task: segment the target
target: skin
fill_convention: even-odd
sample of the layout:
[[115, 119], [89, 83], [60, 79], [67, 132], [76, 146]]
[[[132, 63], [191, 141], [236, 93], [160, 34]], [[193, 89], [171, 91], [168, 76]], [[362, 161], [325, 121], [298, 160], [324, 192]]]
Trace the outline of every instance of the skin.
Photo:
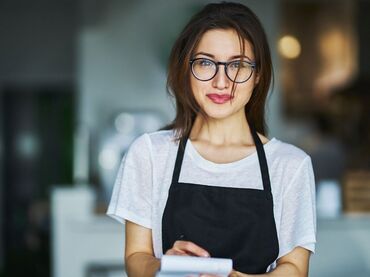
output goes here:
[[[196, 117], [190, 136], [193, 145], [202, 156], [208, 160], [218, 163], [227, 163], [242, 159], [255, 151], [254, 142], [249, 130], [249, 126], [244, 113], [244, 106], [248, 103], [254, 87], [258, 83], [259, 77], [255, 72], [248, 81], [237, 85], [234, 100], [221, 104], [215, 104], [206, 96], [208, 93], [231, 94], [232, 83], [225, 74], [223, 68], [220, 68], [216, 76], [211, 80], [203, 82], [192, 77], [191, 84], [196, 101], [204, 110], [208, 117], [207, 123], [200, 115]], [[154, 276], [160, 265], [160, 261], [154, 257], [151, 230], [131, 222], [127, 221], [126, 226], [126, 238], [125, 261], [128, 274], [133, 277]], [[207, 31], [203, 36], [195, 52], [197, 57], [205, 57], [224, 62], [234, 60], [232, 57], [240, 55], [240, 46], [237, 34], [232, 30], [217, 30]], [[272, 272], [259, 275], [252, 275], [234, 271], [228, 276], [235, 277], [260, 276], [288, 276], [301, 277], [308, 276], [309, 251], [301, 247], [296, 247], [291, 252], [277, 260], [277, 266]], [[184, 255], [209, 257], [208, 251], [189, 241], [176, 241], [173, 246], [164, 254], [171, 255]], [[254, 61], [253, 50], [249, 42], [245, 40], [245, 50], [244, 54], [249, 61]], [[258, 133], [263, 143], [269, 142], [267, 138]], [[211, 275], [201, 275], [205, 277]]]
[[[211, 93], [222, 94], [231, 94], [232, 82], [227, 77], [223, 67], [220, 67], [216, 76], [212, 79], [206, 82], [200, 81], [192, 76], [191, 81], [191, 85], [195, 99], [200, 106], [206, 113], [208, 117], [208, 123], [200, 115], [196, 117], [190, 136], [192, 143], [201, 155], [208, 160], [218, 163], [226, 163], [242, 159], [255, 151], [254, 141], [250, 133], [248, 123], [245, 116], [244, 108], [251, 96], [253, 90], [259, 79], [258, 75], [255, 72], [248, 81], [243, 83], [237, 84], [233, 100], [222, 104], [215, 104], [206, 95]], [[203, 36], [195, 52], [195, 57], [203, 57], [222, 62], [236, 60], [241, 58], [232, 58], [240, 55], [240, 44], [237, 34], [232, 30], [216, 30], [207, 31]], [[254, 61], [254, 54], [251, 46], [249, 42], [245, 41], [245, 51], [244, 55], [246, 60]], [[267, 138], [259, 135], [263, 143], [269, 142]]]

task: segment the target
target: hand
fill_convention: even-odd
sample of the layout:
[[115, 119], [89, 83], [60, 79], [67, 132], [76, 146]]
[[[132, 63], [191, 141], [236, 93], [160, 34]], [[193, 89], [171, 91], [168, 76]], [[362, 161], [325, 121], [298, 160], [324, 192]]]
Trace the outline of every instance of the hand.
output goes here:
[[[237, 277], [248, 276], [246, 275], [241, 275], [241, 273], [234, 270], [232, 270], [232, 272], [227, 276], [230, 277]], [[198, 276], [201, 277], [221, 277], [217, 275], [206, 274], [202, 274]]]
[[[189, 256], [210, 257], [210, 254], [204, 249], [192, 242], [188, 241], [177, 240], [174, 244], [172, 248], [168, 250], [165, 254], [168, 255], [176, 255]], [[202, 274], [198, 276], [201, 277], [221, 277], [217, 275], [207, 274]]]
[[210, 254], [204, 249], [194, 243], [188, 241], [176, 240], [172, 248], [166, 251], [165, 255], [174, 255], [189, 256], [210, 257]]
[[[240, 272], [235, 271], [234, 269], [228, 276], [229, 277], [241, 277]], [[217, 275], [206, 274], [202, 274], [198, 276], [201, 277], [221, 277]]]
[[227, 276], [230, 277], [245, 277], [250, 276], [250, 275], [236, 271], [237, 270], [232, 270], [232, 272]]

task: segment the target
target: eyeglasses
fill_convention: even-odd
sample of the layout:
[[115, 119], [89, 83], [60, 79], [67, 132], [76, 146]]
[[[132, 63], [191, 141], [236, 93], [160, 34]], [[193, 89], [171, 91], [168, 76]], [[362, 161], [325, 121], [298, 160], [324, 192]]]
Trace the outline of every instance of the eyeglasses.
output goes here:
[[195, 78], [201, 81], [209, 81], [215, 77], [219, 69], [219, 65], [223, 65], [225, 70], [226, 75], [232, 82], [239, 83], [244, 83], [250, 79], [256, 66], [255, 62], [251, 62], [243, 60], [239, 60], [227, 62], [216, 62], [212, 60], [205, 58], [196, 58], [191, 60], [190, 59], [191, 71]]

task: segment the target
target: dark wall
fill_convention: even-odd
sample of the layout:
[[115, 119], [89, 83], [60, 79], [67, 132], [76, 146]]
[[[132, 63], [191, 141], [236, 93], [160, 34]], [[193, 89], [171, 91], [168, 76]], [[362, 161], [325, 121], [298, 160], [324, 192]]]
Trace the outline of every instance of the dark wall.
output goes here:
[[[75, 88], [77, 67], [76, 63], [77, 39], [80, 18], [79, 14], [80, 6], [80, 0], [35, 0], [31, 1], [25, 0], [0, 0], [0, 108], [7, 104], [2, 103], [6, 91], [18, 90], [22, 87], [24, 93], [30, 93], [30, 99], [35, 98], [35, 91], [46, 88], [52, 90], [50, 93], [66, 93], [66, 99], [75, 99], [75, 96], [70, 96], [75, 93]], [[0, 223], [0, 276], [4, 258], [4, 232], [3, 228], [4, 222], [4, 206], [2, 200], [7, 195], [4, 195], [4, 129], [2, 124], [4, 120], [4, 108], [0, 112]], [[16, 107], [18, 112], [22, 112], [21, 107]]]
[[0, 3], [0, 37], [1, 41], [0, 48], [0, 83], [9, 81], [18, 82], [41, 82], [64, 81], [74, 81], [76, 78], [76, 66], [75, 62], [76, 48], [77, 25], [79, 20], [78, 15], [78, 1], [68, 0], [60, 0], [56, 1], [40, 0], [31, 1], [23, 0], [2, 0]]
[[370, 0], [358, 0], [357, 17], [357, 24], [359, 43], [359, 57], [360, 57], [359, 61], [360, 73], [365, 77], [369, 78], [370, 74], [370, 51], [369, 53], [370, 45], [370, 34], [369, 30], [370, 22]]

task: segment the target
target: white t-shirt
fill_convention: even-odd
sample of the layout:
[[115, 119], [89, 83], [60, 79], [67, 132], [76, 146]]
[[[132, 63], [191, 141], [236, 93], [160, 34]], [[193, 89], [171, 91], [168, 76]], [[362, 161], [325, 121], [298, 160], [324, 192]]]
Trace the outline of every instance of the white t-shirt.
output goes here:
[[[137, 138], [131, 145], [122, 160], [113, 191], [107, 214], [122, 223], [127, 220], [151, 229], [155, 256], [159, 259], [162, 255], [162, 242], [161, 225], [163, 212], [165, 207], [172, 178], [178, 146], [178, 142], [174, 142], [174, 132], [170, 130], [147, 133]], [[294, 146], [273, 138], [264, 145], [269, 171], [274, 207], [274, 214], [279, 244], [279, 258], [285, 255], [298, 246], [304, 247], [314, 253], [315, 249], [316, 237], [315, 185], [311, 159], [306, 153]], [[179, 182], [202, 184], [212, 186], [225, 186], [245, 188], [263, 189], [258, 159], [257, 152], [235, 162], [220, 164], [209, 161], [202, 157], [194, 147], [189, 139], [186, 146], [180, 175]], [[276, 268], [276, 261], [270, 266], [269, 270]]]

